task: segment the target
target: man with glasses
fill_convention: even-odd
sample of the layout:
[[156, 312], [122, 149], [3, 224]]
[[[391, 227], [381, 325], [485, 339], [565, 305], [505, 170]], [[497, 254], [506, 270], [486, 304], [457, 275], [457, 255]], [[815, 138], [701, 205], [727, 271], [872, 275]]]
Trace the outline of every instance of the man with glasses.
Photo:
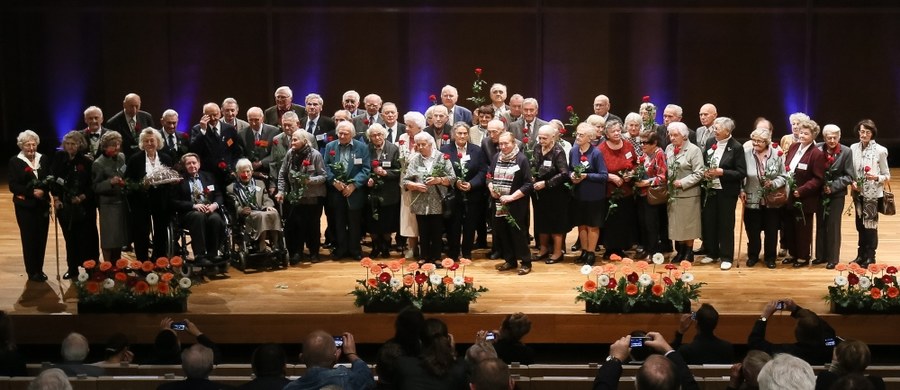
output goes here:
[[282, 86], [275, 90], [275, 105], [266, 109], [264, 113], [265, 119], [265, 123], [274, 126], [281, 127], [281, 119], [284, 114], [289, 111], [294, 111], [299, 118], [305, 117], [306, 113], [305, 107], [301, 105], [295, 104], [292, 101], [293, 94], [291, 89], [286, 86]]
[[362, 114], [356, 116], [352, 119], [358, 139], [365, 141], [365, 134], [369, 127], [377, 123], [378, 124], [384, 125], [383, 119], [381, 116], [382, 100], [380, 96], [376, 94], [369, 94], [364, 98], [365, 110]]

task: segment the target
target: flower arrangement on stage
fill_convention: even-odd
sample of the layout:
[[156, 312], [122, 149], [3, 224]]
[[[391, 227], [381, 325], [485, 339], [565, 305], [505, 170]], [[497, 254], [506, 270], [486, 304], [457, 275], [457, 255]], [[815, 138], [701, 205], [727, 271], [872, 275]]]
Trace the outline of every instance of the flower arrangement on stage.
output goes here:
[[435, 264], [426, 263], [420, 266], [414, 262], [406, 263], [404, 259], [392, 260], [385, 263], [378, 263], [367, 257], [360, 260], [360, 265], [366, 269], [366, 278], [357, 280], [358, 285], [350, 294], [355, 296], [354, 304], [359, 307], [374, 304], [396, 304], [401, 305], [412, 304], [420, 308], [431, 303], [464, 304], [475, 302], [480, 295], [489, 290], [482, 286], [475, 287], [473, 278], [465, 275], [466, 266], [471, 265], [471, 260], [462, 258], [457, 262], [447, 257], [441, 263], [443, 275]]
[[93, 260], [85, 261], [79, 269], [79, 274], [75, 283], [78, 292], [79, 304], [93, 304], [112, 308], [125, 307], [137, 310], [163, 302], [184, 301], [191, 292], [192, 280], [182, 272], [183, 260], [179, 255], [169, 259], [160, 256], [155, 262], [120, 259], [115, 262], [97, 262]]
[[865, 268], [855, 263], [840, 263], [835, 266], [838, 275], [834, 277], [834, 284], [828, 287], [828, 294], [823, 298], [827, 301], [832, 303], [834, 311], [870, 312], [874, 313], [885, 312], [900, 312], [900, 289], [897, 278], [898, 267], [881, 263], [871, 264]]
[[692, 266], [691, 262], [683, 261], [679, 264], [663, 264], [665, 259], [661, 253], [657, 253], [652, 256], [652, 262], [631, 260], [627, 258], [621, 259], [619, 266], [613, 263], [595, 266], [586, 265], [581, 268], [581, 272], [587, 279], [582, 285], [575, 288], [578, 293], [575, 302], [584, 301], [589, 305], [613, 309], [602, 311], [625, 312], [640, 311], [654, 307], [674, 308], [676, 312], [687, 312], [690, 308], [690, 301], [698, 301], [701, 287], [707, 283], [694, 281], [694, 276], [690, 271]]

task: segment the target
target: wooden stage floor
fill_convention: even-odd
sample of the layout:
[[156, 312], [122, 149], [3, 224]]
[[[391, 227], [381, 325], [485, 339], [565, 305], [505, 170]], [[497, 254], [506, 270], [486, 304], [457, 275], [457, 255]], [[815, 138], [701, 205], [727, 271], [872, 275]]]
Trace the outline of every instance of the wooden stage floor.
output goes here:
[[[350, 330], [363, 343], [380, 343], [392, 335], [393, 314], [362, 314], [362, 309], [354, 307], [350, 292], [366, 271], [354, 261], [326, 261], [316, 264], [304, 263], [286, 270], [245, 274], [232, 268], [228, 277], [194, 286], [186, 315], [220, 343], [296, 342], [309, 330], [320, 328], [333, 333]], [[478, 252], [466, 275], [474, 276], [476, 284], [491, 289], [472, 305], [470, 314], [441, 314], [461, 343], [470, 342], [477, 330], [497, 328], [505, 314], [520, 311], [529, 314], [535, 325], [525, 341], [533, 343], [608, 343], [634, 329], [658, 330], [669, 336], [676, 330], [678, 316], [670, 314], [585, 314], [583, 304], [574, 302], [575, 288], [585, 280], [570, 257], [562, 264], [535, 263], [533, 272], [526, 276], [497, 272], [483, 250]], [[20, 242], [10, 194], [4, 184], [0, 198], [0, 307], [15, 317], [17, 340], [22, 344], [56, 344], [71, 330], [82, 332], [93, 342], [101, 343], [113, 331], [124, 331], [138, 343], [150, 343], [162, 315], [77, 315], [75, 289], [69, 281], [59, 279], [56, 262], [56, 249], [52, 222], [44, 270], [50, 278], [45, 284], [28, 282], [23, 270]], [[824, 315], [843, 337], [860, 339], [872, 344], [900, 344], [900, 332], [872, 332], [872, 324], [895, 319], [891, 316], [847, 316], [831, 315], [823, 298], [836, 273], [821, 266], [799, 270], [779, 265], [771, 271], [760, 265], [721, 271], [718, 264], [702, 265], [697, 261], [693, 270], [697, 280], [709, 283], [702, 290], [701, 302], [713, 304], [720, 311], [719, 335], [741, 345], [766, 301], [790, 296], [801, 305]], [[900, 247], [900, 216], [881, 217], [878, 261], [900, 266], [895, 255]], [[843, 215], [841, 261], [847, 261], [855, 257], [857, 236], [852, 217]], [[771, 340], [792, 340], [794, 321], [786, 316], [769, 321]], [[59, 233], [60, 259], [64, 271], [64, 241]], [[567, 236], [568, 246], [575, 242], [575, 232]], [[746, 259], [746, 250], [742, 250], [741, 263]]]

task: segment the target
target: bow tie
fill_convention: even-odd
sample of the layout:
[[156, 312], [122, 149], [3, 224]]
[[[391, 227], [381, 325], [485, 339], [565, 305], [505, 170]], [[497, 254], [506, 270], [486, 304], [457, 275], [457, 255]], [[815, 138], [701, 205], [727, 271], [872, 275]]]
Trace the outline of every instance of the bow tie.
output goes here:
[[101, 135], [97, 132], [92, 132], [94, 133], [89, 133], [89, 137], [93, 139], [94, 138], [99, 138], [100, 136]]

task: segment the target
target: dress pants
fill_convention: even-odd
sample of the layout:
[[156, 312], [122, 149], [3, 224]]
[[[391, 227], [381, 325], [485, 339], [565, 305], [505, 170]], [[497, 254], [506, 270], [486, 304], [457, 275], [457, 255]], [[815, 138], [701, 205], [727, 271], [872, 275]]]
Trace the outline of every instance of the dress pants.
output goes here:
[[328, 197], [334, 224], [332, 228], [334, 240], [333, 244], [334, 248], [333, 255], [337, 257], [353, 257], [361, 255], [361, 248], [360, 244], [361, 232], [362, 208], [353, 210], [349, 207], [347, 198], [336, 190], [328, 189]]
[[829, 213], [826, 217], [822, 210], [816, 213], [816, 231], [815, 254], [817, 259], [831, 263], [838, 263], [839, 261], [841, 242], [841, 218], [845, 202], [845, 196], [837, 196], [831, 198], [828, 208]]
[[734, 233], [736, 204], [738, 199], [737, 195], [727, 195], [724, 190], [707, 189], [711, 191], [702, 210], [702, 231], [703, 245], [706, 250], [707, 256], [714, 259], [721, 259], [725, 261], [734, 261]]
[[20, 236], [24, 261], [27, 275], [31, 275], [42, 272], [46, 247], [49, 224], [49, 206], [42, 203], [37, 207], [27, 207], [15, 205], [16, 218], [20, 231]]
[[[745, 208], [744, 221], [744, 226], [747, 232], [748, 242], [748, 259], [760, 260], [760, 251], [763, 250], [764, 260], [769, 261], [774, 261], [777, 256], [777, 246], [778, 232], [780, 224], [780, 217], [779, 213], [784, 212], [785, 208], [769, 208], [762, 206], [759, 208]], [[760, 233], [764, 234], [764, 242], [760, 237]]]
[[790, 256], [799, 260], [809, 260], [811, 256], [812, 233], [814, 213], [805, 213], [795, 207], [790, 202], [783, 207], [782, 218], [784, 240], [787, 244], [787, 249]]
[[441, 260], [442, 240], [444, 225], [443, 214], [428, 214], [426, 215], [416, 215], [416, 220], [419, 232], [420, 258], [428, 262], [436, 262]]
[[216, 256], [225, 233], [225, 224], [223, 219], [219, 213], [215, 212], [207, 214], [192, 210], [182, 216], [182, 223], [190, 232], [192, 250], [195, 258], [202, 255]]
[[528, 244], [528, 225], [524, 223], [527, 219], [522, 216], [513, 215], [519, 227], [519, 229], [512, 225], [503, 217], [495, 217], [493, 225], [493, 236], [495, 248], [499, 247], [502, 258], [508, 263], [513, 265], [517, 265], [517, 260], [521, 260], [523, 266], [531, 266], [531, 255]]

